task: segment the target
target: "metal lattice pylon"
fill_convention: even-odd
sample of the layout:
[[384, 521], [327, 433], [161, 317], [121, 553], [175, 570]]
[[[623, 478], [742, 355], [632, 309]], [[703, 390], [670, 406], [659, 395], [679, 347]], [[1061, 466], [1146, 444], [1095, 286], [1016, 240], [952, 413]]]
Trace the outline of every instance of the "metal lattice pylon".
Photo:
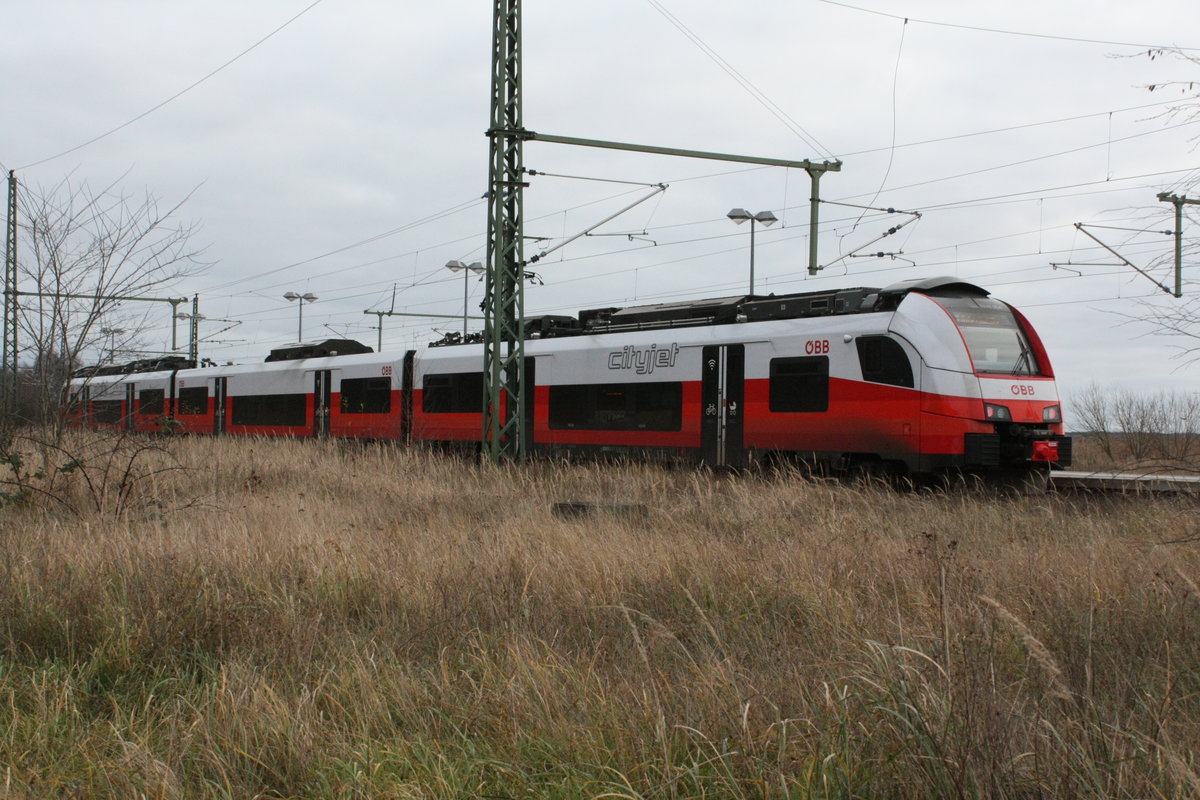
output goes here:
[[2, 358], [0, 362], [0, 409], [11, 411], [15, 409], [18, 374], [17, 261], [17, 185], [14, 171], [9, 171], [8, 188], [9, 193], [6, 232], [5, 267], [3, 290], [3, 331]]
[[525, 450], [524, 391], [525, 385], [523, 319], [523, 143], [526, 135], [522, 124], [520, 0], [495, 0], [494, 13], [491, 118], [488, 133], [490, 141], [488, 240], [484, 310], [484, 381], [483, 450], [493, 461], [522, 458]]

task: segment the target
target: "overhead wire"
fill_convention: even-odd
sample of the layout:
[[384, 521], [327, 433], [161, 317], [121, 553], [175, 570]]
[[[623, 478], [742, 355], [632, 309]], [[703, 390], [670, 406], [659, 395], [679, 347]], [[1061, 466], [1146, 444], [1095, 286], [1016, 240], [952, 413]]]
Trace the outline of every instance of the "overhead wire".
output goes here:
[[744, 75], [721, 56], [698, 35], [687, 26], [658, 0], [647, 0], [647, 2], [732, 78], [740, 85], [761, 105], [765, 108], [808, 146], [819, 152], [826, 158], [833, 158], [830, 150], [825, 147], [810, 133]]
[[1006, 133], [1031, 128], [1077, 121], [1116, 114], [1142, 110], [1176, 104], [1176, 99], [1122, 108], [1020, 124], [905, 143], [897, 144], [838, 154], [837, 158], [844, 160], [855, 156], [866, 155], [896, 149], [915, 147], [1001, 133]]
[[480, 197], [466, 201], [388, 230], [302, 260], [219, 284], [207, 287], [201, 290], [204, 293], [216, 291], [278, 273], [363, 246], [412, 229], [444, 217], [459, 213], [482, 202]]
[[[571, 278], [557, 278], [555, 284], [562, 284], [595, 279], [660, 267], [668, 266], [686, 261], [697, 260], [732, 251], [741, 248], [731, 248], [724, 250], [707, 252], [691, 255], [678, 259], [671, 259], [648, 265], [641, 265], [620, 270], [606, 270], [603, 275], [588, 275]], [[607, 251], [566, 259], [559, 263], [568, 265], [602, 258], [619, 253], [626, 253], [647, 248], [639, 245], [638, 247]], [[714, 236], [696, 237], [673, 242], [666, 242], [655, 245], [660, 248], [696, 243], [733, 237], [738, 234], [731, 233]], [[1017, 234], [1009, 234], [1004, 236], [958, 243], [954, 247], [971, 245], [993, 240], [1023, 235], [1028, 235], [1033, 232], [1025, 232]], [[946, 245], [938, 248], [911, 252], [910, 255], [918, 256], [924, 253], [948, 249], [952, 245]], [[777, 237], [776, 243], [795, 237]], [[448, 278], [443, 281], [435, 281], [434, 284], [446, 282], [450, 282], [455, 279]], [[829, 220], [829, 224], [837, 224], [840, 220]], [[928, 266], [937, 266], [944, 262], [934, 262]], [[995, 259], [1001, 257], [992, 255], [986, 259]], [[1041, 192], [1054, 191], [1051, 187]], [[765, 244], [769, 246], [772, 242], [768, 240]], [[782, 230], [774, 233], [782, 234]], [[1026, 257], [1031, 254], [1021, 254]]]
[[1097, 39], [1040, 33], [953, 23], [919, 18], [865, 8], [836, 0], [818, 0], [823, 3], [869, 14], [896, 19], [905, 19], [920, 24], [979, 32], [1040, 39], [1110, 46], [1128, 47], [1158, 51], [1200, 51], [1200, 47], [1188, 47], [1173, 45], [1143, 43]]
[[21, 171], [44, 164], [80, 150], [104, 139], [138, 122], [209, 80], [265, 43], [322, 2], [324, 0], [314, 0], [313, 2], [253, 44], [202, 77], [154, 106], [121, 124], [80, 144], [58, 153], [16, 168]]
[[[677, 259], [654, 265], [644, 265], [619, 272], [639, 271], [658, 266], [664, 266], [686, 260], [693, 260], [717, 255], [721, 252], [731, 252], [728, 250], [723, 251], [704, 253], [697, 255], [687, 257], [683, 259]], [[1063, 187], [1051, 187], [1042, 189], [1036, 191], [1043, 193], [1054, 191], [1063, 188], [1075, 188], [1080, 186], [1093, 185], [1100, 183], [1111, 183], [1111, 181], [1098, 181], [1085, 184], [1074, 184]], [[968, 204], [982, 205], [978, 199], [977, 199], [972, 201], [958, 201], [957, 203], [941, 204], [940, 208], [947, 209], [958, 207], [964, 207]], [[729, 234], [713, 237], [698, 237], [694, 239], [687, 239], [680, 242], [672, 243], [668, 243], [664, 246], [671, 244], [680, 244], [693, 243], [710, 239], [717, 239], [736, 234]], [[605, 255], [603, 254], [595, 254], [576, 259], [564, 259], [564, 263], [587, 260]], [[1114, 180], [1130, 180], [1148, 177], [1152, 177], [1159, 174], [1171, 174], [1169, 173], [1152, 173], [1146, 175], [1134, 176], [1127, 178], [1119, 178]], [[430, 301], [414, 306], [443, 304], [451, 298]], [[562, 283], [569, 282], [573, 282], [577, 280], [586, 280], [595, 276], [580, 276], [579, 278], [556, 281]], [[624, 248], [621, 250], [616, 250], [609, 253], [626, 252], [642, 248]], [[368, 292], [361, 295], [353, 295], [341, 298], [339, 299], [350, 299], [354, 297], [368, 295], [372, 292]], [[711, 287], [703, 288], [699, 292], [709, 291]], [[363, 241], [372, 241], [379, 237], [372, 237]], [[606, 275], [619, 274], [607, 270]], [[681, 227], [681, 225], [674, 225], [662, 227]], [[416, 281], [413, 285], [421, 284], [423, 281]], [[1028, 195], [1029, 191], [1018, 195]], [[339, 248], [338, 252], [349, 248]], [[415, 326], [420, 327], [420, 323], [414, 323]], [[451, 279], [447, 278], [445, 282], [450, 282]], [[994, 200], [994, 198], [984, 198], [988, 200]], [[432, 283], [440, 283], [444, 281], [436, 281]], [[995, 259], [995, 255], [988, 258]], [[856, 274], [863, 271], [856, 270]], [[1013, 195], [1003, 196], [1006, 197], [1013, 197]], [[677, 291], [670, 294], [679, 294]], [[1118, 189], [1114, 189], [1109, 191], [1118, 191]], [[1186, 172], [1191, 170], [1180, 170]], [[686, 294], [693, 294], [693, 292], [689, 292]], [[687, 223], [690, 224], [700, 224], [698, 223]], [[436, 273], [435, 269], [431, 274]], [[371, 284], [364, 284], [365, 287]], [[345, 315], [351, 312], [344, 312]], [[830, 223], [837, 222], [831, 220]], [[553, 216], [549, 214], [545, 216]]]
[[[443, 212], [439, 212], [408, 224], [391, 230], [327, 252], [317, 256], [277, 268], [229, 282], [205, 288], [203, 291], [207, 292], [217, 291], [246, 281], [255, 279], [287, 270], [333, 255], [340, 253], [358, 246], [364, 245], [399, 232], [407, 230], [446, 214], [453, 213], [475, 204], [478, 201], [468, 201], [467, 203], [454, 207]], [[948, 176], [903, 187], [897, 187], [898, 189], [911, 188], [914, 186], [940, 181], [951, 180], [958, 177], [964, 177], [976, 174], [985, 170], [979, 170], [954, 176]], [[1094, 144], [1082, 148], [1078, 148], [1060, 153], [1050, 154], [1044, 156], [1040, 156], [1032, 160], [1039, 160], [1072, 153], [1092, 147], [1103, 146], [1100, 144]], [[962, 134], [961, 137], [982, 135], [995, 132], [1002, 132], [1014, 129], [1011, 127], [966, 134]], [[1038, 123], [1030, 123], [1030, 125], [1054, 124], [1058, 122], [1073, 121], [1082, 117], [1071, 117], [1058, 120], [1054, 120]], [[612, 198], [607, 198], [595, 201], [592, 201], [574, 206], [567, 210], [574, 210]], [[942, 204], [930, 208], [946, 208], [966, 202], [974, 202], [972, 201], [959, 201], [959, 203], [952, 203]], [[1030, 162], [1025, 161], [989, 168], [990, 169], [999, 169]], [[1145, 107], [1151, 107], [1157, 104], [1148, 104], [1148, 106], [1137, 106], [1126, 109], [1119, 109], [1119, 111], [1134, 110], [1138, 110]], [[366, 266], [382, 261], [401, 256], [397, 255], [372, 262], [366, 262], [365, 264], [356, 266]], [[713, 176], [713, 174], [705, 176], [697, 176], [693, 178], [674, 179], [677, 182]], [[1134, 138], [1141, 135], [1148, 135], [1159, 131], [1153, 131], [1140, 134], [1136, 134], [1130, 137], [1124, 138]], [[554, 216], [561, 212], [557, 211], [544, 216]], [[534, 174], [550, 174], [536, 171], [530, 171]], [[722, 175], [729, 174], [729, 172], [721, 172], [714, 175]], [[930, 142], [943, 141], [946, 139], [939, 139]], [[736, 170], [732, 172], [740, 172], [745, 170]], [[1178, 125], [1184, 125], [1190, 123], [1181, 123]], [[948, 138], [961, 138], [959, 137], [945, 137]], [[1083, 115], [1086, 116], [1096, 116], [1094, 115]], [[1014, 126], [1019, 128], [1024, 126]], [[899, 145], [902, 146], [911, 146], [909, 145]]]
[[[268, 39], [273, 36], [289, 24], [297, 19], [312, 8], [319, 4], [322, 0], [317, 0], [283, 25], [278, 28], [269, 35], [253, 46], [237, 56], [237, 57], [211, 73], [207, 76], [181, 92], [180, 92], [149, 111], [144, 114], [117, 128], [116, 128], [100, 137], [98, 137], [75, 148], [70, 151], [64, 151], [61, 155], [65, 155], [68, 153], [86, 146], [99, 139], [111, 134], [132, 123], [164, 105], [192, 88], [193, 88], [214, 75], [218, 72], [231, 64], [239, 58], [240, 58]], [[259, 277], [288, 269], [295, 266], [299, 266], [328, 256], [336, 254], [355, 247], [375, 241], [387, 235], [391, 235], [391, 233], [386, 234], [381, 234], [377, 237], [362, 240], [346, 247], [330, 251], [329, 252], [301, 262], [272, 270], [265, 273], [260, 273], [256, 276], [253, 276], [224, 284], [221, 284], [216, 287], [212, 287], [207, 291], [212, 291], [218, 289], [240, 284], [246, 280], [253, 280]], [[655, 6], [659, 11], [661, 13], [670, 20], [673, 18], [673, 15], [658, 3], [653, 0], [650, 0], [651, 4]], [[934, 206], [937, 208], [942, 208], [947, 209], [957, 207], [965, 207], [961, 201], [958, 203], [953, 203], [943, 204], [939, 206]], [[977, 172], [965, 173], [962, 175], [949, 177], [940, 179], [938, 180], [951, 180], [957, 177], [963, 177], [979, 173]], [[895, 127], [893, 124], [893, 140], [890, 148], [880, 148], [883, 149], [891, 149], [893, 153], [897, 146], [895, 142]], [[51, 157], [27, 166], [35, 166], [46, 161], [52, 160], [60, 156], [53, 156]], [[702, 41], [693, 40], [703, 51], [707, 46]], [[709, 56], [715, 60], [721, 59], [714, 52]], [[995, 169], [1000, 169], [1010, 165], [1004, 165], [1004, 166], [992, 168]], [[1067, 153], [1074, 152], [1078, 152], [1078, 150], [1066, 151]], [[836, 5], [846, 5], [842, 3], [832, 3]], [[736, 172], [750, 171], [748, 170], [736, 170]], [[1053, 153], [1051, 156], [1044, 156], [1040, 158], [1047, 158], [1052, 157]], [[928, 22], [923, 20], [915, 20], [919, 22]], [[1028, 162], [1015, 162], [1019, 164], [1024, 163], [1030, 163]], [[1089, 184], [1077, 184], [1077, 186], [1082, 185], [1091, 185]], [[397, 232], [402, 229], [396, 229], [393, 233]], [[1006, 32], [1004, 31], [991, 31], [994, 32]], [[758, 87], [753, 87], [756, 92]], [[980, 135], [978, 134], [965, 134], [968, 135]], [[1059, 37], [1047, 37], [1050, 38], [1061, 38]], [[950, 26], [953, 27], [963, 27], [961, 26]], [[901, 146], [911, 146], [909, 145], [898, 145]], [[883, 16], [893, 16], [895, 15], [885, 15]], [[903, 46], [903, 36], [901, 44]], [[922, 184], [914, 184], [914, 186], [920, 185]], [[938, 23], [928, 23], [931, 24], [940, 24]], [[903, 188], [912, 188], [910, 187], [900, 187]], [[867, 9], [858, 9], [862, 11]], [[1005, 131], [1010, 129], [1001, 129]], [[1088, 148], [1079, 148], [1083, 150]], [[1121, 179], [1125, 181], [1130, 179]], [[614, 251], [618, 253], [623, 251]], [[957, 137], [948, 137], [951, 138], [959, 138]], [[941, 141], [939, 140], [930, 140], [933, 141]], [[878, 12], [870, 12], [874, 14]], [[686, 26], [684, 26], [684, 30], [686, 30]], [[897, 58], [899, 61], [899, 53]], [[1044, 123], [1035, 123], [1036, 124], [1043, 124]], [[1021, 193], [1025, 195], [1029, 193]], [[714, 238], [721, 238], [719, 237], [711, 237]], [[852, 6], [846, 6], [852, 8]], [[895, 17], [898, 19], [901, 17]], [[764, 102], [761, 99], [760, 102]], [[869, 152], [868, 150], [863, 152]], [[722, 174], [728, 174], [727, 172]], [[1103, 183], [1102, 181], [1097, 183]], [[969, 202], [975, 202], [974, 200]], [[381, 260], [387, 260], [386, 258]], [[735, 74], [736, 70], [734, 70]], [[886, 175], [885, 180], [886, 182]]]
[[[695, 260], [716, 255], [718, 255], [723, 252], [732, 252], [733, 248], [728, 250], [716, 251], [703, 253], [686, 257], [682, 259], [674, 259], [662, 262], [652, 265], [644, 265], [614, 272], [610, 270], [605, 273], [606, 276], [634, 271], [638, 271], [646, 269], [651, 269], [660, 266], [667, 266], [689, 260]], [[641, 249], [641, 247], [636, 247], [591, 254], [579, 258], [564, 259], [564, 263], [579, 262], [603, 257], [617, 253]], [[721, 234], [723, 235], [708, 237], [698, 237], [671, 243], [664, 243], [659, 247], [668, 246], [675, 244], [692, 244], [699, 242], [724, 238], [734, 236], [737, 234]], [[1107, 183], [1104, 181], [1098, 181], [1091, 184], [1075, 184], [1064, 187], [1048, 187], [1037, 191], [1041, 193], [1045, 193], [1056, 190], [1060, 188], [1074, 188], [1081, 185], [1093, 185], [1097, 183]], [[579, 276], [578, 278], [564, 279], [556, 280], [556, 283], [569, 283], [584, 280], [594, 279], [598, 276]], [[424, 305], [434, 305], [452, 300], [452, 298], [447, 298], [438, 300], [428, 301], [417, 306]], [[1130, 179], [1135, 179], [1155, 176], [1160, 173], [1154, 173], [1145, 175], [1135, 176]], [[448, 278], [444, 281], [435, 281], [434, 283], [450, 282], [452, 279]], [[362, 296], [371, 294], [371, 291], [360, 295], [354, 295], [350, 297]], [[838, 220], [829, 220], [828, 223], [835, 224], [839, 222]], [[1106, 191], [1119, 191], [1128, 189], [1111, 189]], [[856, 274], [860, 274], [868, 271], [856, 270]], [[997, 256], [993, 255], [986, 258], [997, 259]], [[956, 204], [947, 204], [947, 207], [952, 207]], [[919, 251], [913, 255], [919, 255], [923, 251]], [[975, 242], [959, 243], [962, 244], [972, 244]], [[372, 284], [363, 284], [364, 288]], [[947, 245], [939, 249], [947, 249]], [[665, 227], [680, 227], [678, 226], [662, 226]], [[1030, 193], [1019, 193], [1022, 195], [1026, 195]], [[414, 286], [422, 281], [417, 281]], [[1185, 172], [1190, 170], [1180, 170]], [[706, 291], [709, 289], [705, 289], [701, 291]], [[930, 264], [933, 266], [938, 264]]]
[[[1107, 146], [1109, 142], [1100, 142], [1066, 150], [1055, 152], [1017, 161], [917, 182], [897, 187], [893, 187], [890, 191], [894, 192], [967, 177], [971, 177], [993, 171], [1015, 167]], [[1117, 142], [1127, 141], [1168, 131], [1186, 126], [1200, 124], [1200, 119], [1186, 122], [1111, 140]], [[866, 196], [870, 193], [857, 194], [842, 199], [855, 199]]]
[[[874, 195], [867, 205], [873, 205], [884, 188], [889, 177], [894, 163], [896, 151], [898, 90], [898, 82], [900, 65], [904, 47], [905, 35], [907, 28], [907, 20], [904, 20], [901, 29], [900, 41], [897, 50], [893, 73], [891, 110], [892, 114], [891, 137], [891, 146], [889, 150], [888, 161], [878, 187]], [[857, 229], [857, 220], [851, 230]]]

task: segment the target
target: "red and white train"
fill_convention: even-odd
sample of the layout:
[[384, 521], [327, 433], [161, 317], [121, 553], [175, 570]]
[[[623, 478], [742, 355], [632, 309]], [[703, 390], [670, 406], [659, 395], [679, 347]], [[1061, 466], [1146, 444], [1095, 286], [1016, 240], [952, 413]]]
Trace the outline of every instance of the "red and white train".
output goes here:
[[[1039, 336], [1021, 313], [977, 286], [950, 277], [900, 283], [883, 289], [854, 289], [775, 296], [742, 296], [684, 303], [584, 311], [577, 317], [537, 317], [526, 320], [526, 432], [531, 452], [643, 454], [652, 451], [715, 465], [739, 465], [768, 456], [784, 456], [837, 468], [876, 465], [915, 474], [1070, 465], [1071, 453], [1051, 364]], [[71, 382], [69, 412], [77, 425], [135, 431], [264, 436], [332, 436], [473, 447], [481, 441], [483, 404], [482, 343], [437, 344], [399, 354], [376, 353], [354, 341], [331, 340], [276, 349], [266, 363], [195, 367], [188, 362], [137, 362], [124, 368], [82, 370]]]

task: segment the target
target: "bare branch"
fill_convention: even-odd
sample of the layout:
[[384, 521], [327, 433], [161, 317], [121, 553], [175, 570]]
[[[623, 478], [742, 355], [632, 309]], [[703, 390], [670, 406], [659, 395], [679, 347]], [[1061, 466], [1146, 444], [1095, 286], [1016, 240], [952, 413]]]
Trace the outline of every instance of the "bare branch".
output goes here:
[[[33, 364], [28, 393], [36, 414], [45, 420], [58, 405], [60, 388], [69, 372], [81, 365], [83, 356], [136, 345], [151, 315], [110, 298], [163, 293], [182, 279], [198, 274], [208, 265], [202, 261], [203, 250], [192, 245], [197, 223], [179, 219], [181, 210], [194, 191], [164, 209], [152, 194], [133, 195], [119, 188], [121, 178], [95, 192], [86, 180], [77, 181], [70, 174], [47, 188], [22, 186], [20, 200], [19, 290], [44, 293], [49, 296], [21, 297], [19, 317], [23, 361]], [[122, 341], [100, 331], [123, 330]]]

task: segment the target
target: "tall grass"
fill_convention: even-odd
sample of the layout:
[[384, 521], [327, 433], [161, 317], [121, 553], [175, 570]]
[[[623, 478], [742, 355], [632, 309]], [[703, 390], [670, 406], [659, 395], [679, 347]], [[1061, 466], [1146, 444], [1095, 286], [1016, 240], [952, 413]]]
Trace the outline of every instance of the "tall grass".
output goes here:
[[[132, 461], [132, 487], [121, 504], [94, 504], [82, 469], [54, 471], [62, 453], [45, 455], [59, 501], [34, 492], [2, 509], [3, 574], [0, 578], [0, 782], [5, 797], [326, 798], [559, 797], [661, 798], [1193, 797], [1200, 789], [1194, 746], [1200, 741], [1200, 537], [1194, 500], [897, 493], [876, 486], [830, 484], [786, 472], [732, 477], [643, 465], [486, 467], [425, 453], [334, 442], [195, 439], [161, 441]], [[565, 501], [594, 502], [593, 513], [564, 520], [552, 508]], [[644, 516], [608, 512], [606, 504], [641, 504]], [[101, 446], [88, 438], [66, 445], [68, 453]]]

